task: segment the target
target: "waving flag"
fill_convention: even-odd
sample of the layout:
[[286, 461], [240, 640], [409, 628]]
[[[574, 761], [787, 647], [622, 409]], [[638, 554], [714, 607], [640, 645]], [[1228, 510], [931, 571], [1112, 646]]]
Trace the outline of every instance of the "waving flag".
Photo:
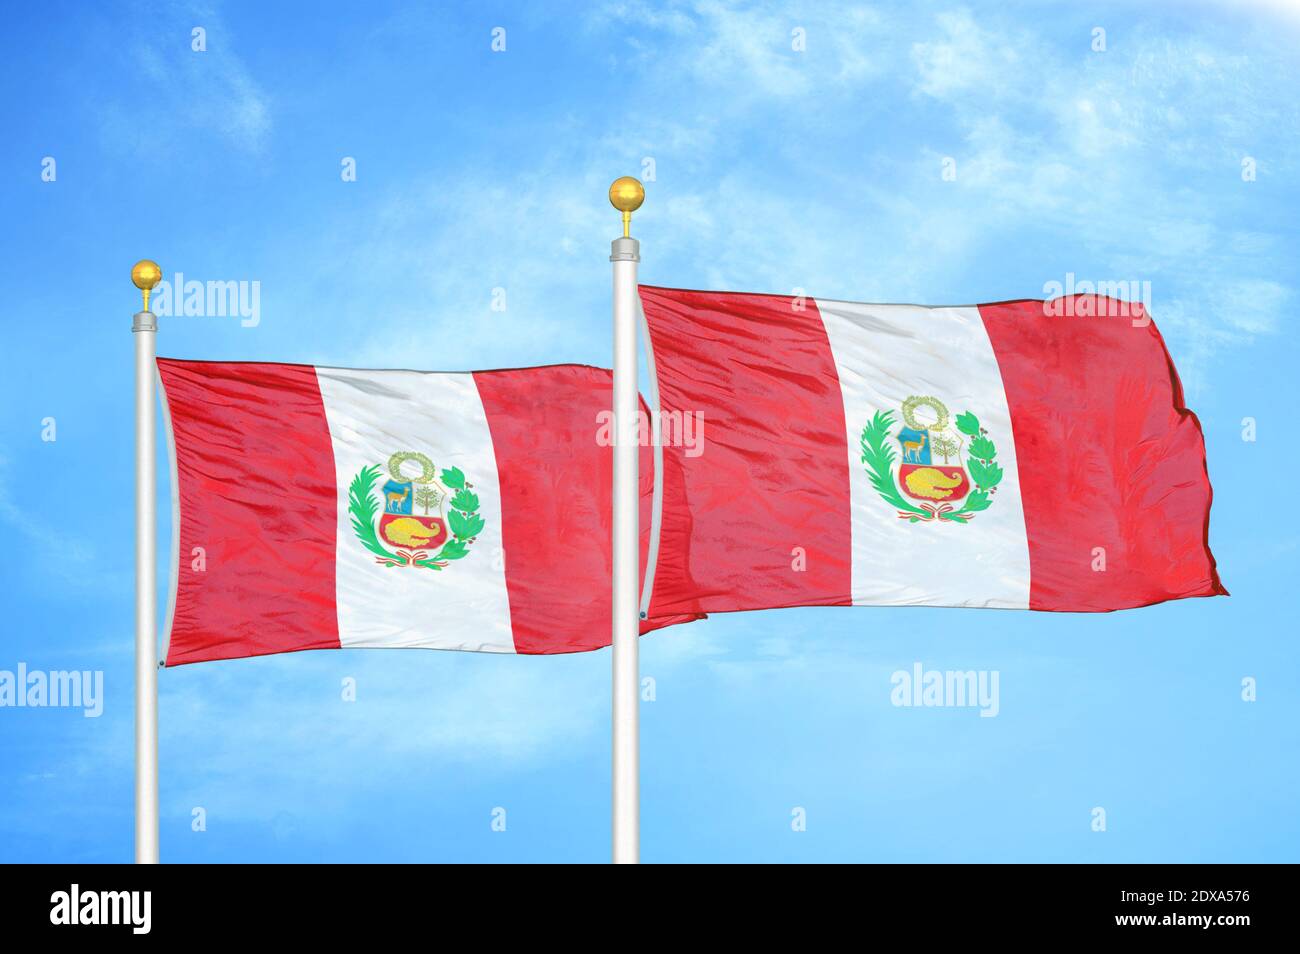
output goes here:
[[[526, 653], [561, 653], [593, 649], [610, 644], [610, 552], [612, 453], [600, 438], [601, 414], [610, 408], [611, 373], [577, 365], [459, 374], [352, 370], [281, 364], [197, 362], [158, 359], [174, 454], [174, 546], [167, 665], [329, 647], [414, 647]], [[642, 464], [643, 561], [654, 472], [648, 451]], [[642, 632], [691, 617], [680, 616], [643, 623]]]
[[1223, 592], [1207, 542], [1210, 495], [1202, 435], [1157, 329], [1140, 305], [1093, 298], [956, 307], [862, 304], [775, 296], [689, 291], [641, 286], [664, 420], [701, 419], [703, 447], [688, 453], [666, 441], [664, 543], [680, 558], [658, 563], [651, 602], [652, 613], [706, 612], [806, 605], [922, 605], [1104, 611]]

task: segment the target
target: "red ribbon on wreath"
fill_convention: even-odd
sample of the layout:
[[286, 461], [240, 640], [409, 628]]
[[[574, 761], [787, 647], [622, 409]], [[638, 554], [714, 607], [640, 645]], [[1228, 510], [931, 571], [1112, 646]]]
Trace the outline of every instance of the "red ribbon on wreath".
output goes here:
[[917, 513], [910, 511], [898, 511], [899, 519], [918, 520], [927, 522], [945, 517], [951, 513], [953, 515], [946, 519], [967, 521], [974, 515], [955, 512], [956, 508], [948, 502], [936, 507], [928, 503], [923, 502], [918, 505], [925, 513]]

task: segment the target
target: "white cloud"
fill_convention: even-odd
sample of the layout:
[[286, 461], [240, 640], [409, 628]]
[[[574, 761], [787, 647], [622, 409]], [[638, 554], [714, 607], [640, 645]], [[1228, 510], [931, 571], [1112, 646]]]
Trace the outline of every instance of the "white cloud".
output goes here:
[[[1196, 183], [1215, 162], [1230, 179], [1240, 161], [1227, 142], [1259, 139], [1295, 111], [1279, 86], [1278, 51], [1265, 45], [1253, 58], [1193, 31], [1174, 41], [1136, 29], [1111, 37], [1108, 53], [1091, 53], [1085, 28], [1073, 49], [998, 14], [974, 15], [963, 9], [908, 20], [840, 5], [797, 15], [774, 3], [745, 8], [708, 2], [649, 5], [624, 2], [603, 6], [584, 20], [591, 42], [608, 44], [619, 64], [611, 73], [636, 109], [616, 125], [565, 112], [537, 117], [537, 130], [519, 129], [519, 140], [551, 145], [531, 155], [527, 170], [494, 156], [381, 193], [364, 215], [344, 209], [322, 255], [366, 279], [320, 305], [353, 316], [344, 350], [353, 365], [392, 366], [455, 368], [511, 364], [522, 348], [541, 361], [606, 361], [604, 244], [615, 228], [603, 191], [617, 171], [638, 172], [644, 157], [654, 158], [658, 174], [636, 227], [645, 244], [645, 281], [785, 292], [797, 287], [828, 297], [944, 303], [952, 286], [962, 302], [1006, 296], [975, 284], [967, 269], [1004, 246], [1022, 259], [1041, 258], [1044, 272], [1013, 286], [1013, 294], [1039, 294], [1045, 281], [1083, 270], [1070, 257], [1085, 252], [1107, 272], [1086, 278], [1152, 280], [1158, 321], [1164, 305], [1203, 282], [1282, 281], [1258, 271], [1265, 231], [1243, 228], [1219, 188], [1219, 202], [1207, 204]], [[1193, 341], [1240, 343], [1277, 325], [1276, 296], [1264, 296], [1250, 321], [1185, 310], [1185, 320], [1217, 323]], [[789, 30], [807, 29], [808, 53], [790, 51]], [[944, 158], [957, 161], [957, 181], [939, 181]], [[497, 287], [506, 289], [507, 311], [488, 308]], [[373, 311], [383, 311], [385, 335], [373, 334]], [[908, 130], [906, 111], [924, 111], [916, 131]], [[1262, 170], [1286, 161], [1265, 151]], [[338, 364], [338, 347], [319, 358]]]
[[914, 43], [911, 48], [912, 56], [919, 78], [916, 89], [927, 95], [942, 98], [961, 91], [977, 89], [984, 95], [997, 95], [1001, 90], [1014, 88], [1014, 77], [1022, 71], [1019, 51], [1020, 45], [1004, 35], [1000, 37], [983, 29], [969, 11], [962, 9], [937, 15], [936, 20], [941, 32], [941, 37]]
[[1250, 250], [1268, 246], [1271, 237], [1242, 230], [1232, 193], [1242, 155], [1266, 149], [1277, 124], [1294, 126], [1300, 114], [1279, 79], [1287, 73], [1284, 48], [1261, 37], [1250, 53], [1194, 30], [1172, 40], [1139, 28], [1110, 33], [1108, 52], [1093, 53], [1084, 37], [1073, 50], [1064, 50], [1046, 39], [957, 11], [935, 17], [939, 38], [914, 44], [914, 93], [947, 105], [963, 142], [925, 151], [927, 163], [954, 154], [959, 172], [946, 211], [949, 218], [979, 217], [983, 240], [1036, 227], [1046, 216], [1064, 216], [1092, 253], [1106, 259], [1111, 273], [1090, 278], [1151, 280], [1156, 320], [1181, 337], [1178, 359], [1191, 391], [1207, 384], [1205, 373], [1225, 347], [1243, 345], [1276, 329], [1291, 291], [1272, 275], [1259, 275], [1261, 256]]
[[[743, 6], [701, 0], [664, 6], [646, 3], [611, 3], [592, 11], [587, 20], [589, 28], [620, 36], [634, 29], [624, 44], [630, 53], [617, 53], [658, 79], [656, 83], [679, 87], [683, 75], [711, 91], [725, 91], [727, 110], [743, 102], [754, 107], [771, 98], [797, 98], [846, 91], [883, 72], [883, 63], [875, 54], [885, 37], [885, 20], [878, 12], [858, 4], [820, 4], [811, 10], [797, 12], [780, 3], [750, 4]], [[640, 31], [665, 34], [657, 44], [648, 43]], [[795, 31], [800, 31], [801, 49], [795, 49]]]
[[[6, 540], [20, 545], [27, 556], [25, 570], [41, 581], [42, 588], [51, 592], [75, 593], [118, 594], [127, 592], [133, 578], [129, 570], [105, 558], [94, 533], [69, 536], [69, 523], [64, 513], [43, 506], [43, 502], [50, 497], [50, 487], [33, 480], [25, 482], [6, 456], [0, 455], [0, 524], [6, 528]], [[32, 494], [32, 499], [24, 505], [23, 494]], [[74, 495], [79, 492], [74, 489], [62, 492]]]
[[[148, 81], [150, 94], [142, 97], [134, 90], [129, 99], [109, 98], [95, 105], [102, 135], [111, 146], [120, 150], [161, 155], [172, 150], [170, 144], [195, 133], [216, 137], [244, 153], [256, 155], [264, 150], [274, 125], [269, 97], [237, 51], [238, 39], [214, 9], [202, 3], [185, 6], [159, 8], [150, 14], [152, 29], [122, 47], [122, 67]], [[199, 26], [207, 31], [207, 51], [192, 51], [190, 42], [191, 30]]]

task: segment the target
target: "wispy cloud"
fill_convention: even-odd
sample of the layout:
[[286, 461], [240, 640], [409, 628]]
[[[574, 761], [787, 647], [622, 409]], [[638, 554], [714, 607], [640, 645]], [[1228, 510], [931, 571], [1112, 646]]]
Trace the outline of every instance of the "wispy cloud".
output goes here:
[[132, 579], [129, 571], [108, 562], [93, 535], [82, 532], [69, 538], [68, 525], [63, 515], [42, 506], [23, 505], [20, 497], [23, 487], [10, 458], [0, 453], [0, 524], [5, 530], [5, 540], [20, 541], [25, 557], [23, 571], [35, 573], [42, 581], [44, 590], [71, 593], [119, 594], [125, 592]]
[[[1080, 30], [1075, 50], [1064, 52], [1025, 30], [1003, 30], [1003, 24], [959, 10], [935, 17], [939, 37], [912, 45], [917, 67], [913, 93], [946, 105], [962, 142], [943, 147], [958, 165], [949, 213], [977, 215], [986, 234], [1036, 229], [1046, 216], [1068, 216], [1071, 230], [1104, 256], [1110, 274], [1089, 277], [1151, 281], [1156, 319], [1186, 338], [1180, 360], [1192, 391], [1208, 384], [1204, 372], [1224, 346], [1240, 346], [1276, 329], [1292, 292], [1250, 248], [1271, 245], [1273, 237], [1244, 228], [1239, 216], [1247, 196], [1234, 203], [1229, 186], [1207, 202], [1208, 180], [1246, 190], [1257, 186], [1239, 175], [1243, 157], [1274, 167], [1292, 159], [1269, 151], [1278, 125], [1294, 128], [1300, 115], [1284, 87], [1290, 56], [1284, 46], [1257, 36], [1249, 51], [1193, 31], [1174, 40], [1144, 28], [1110, 33], [1107, 51], [1091, 50], [1088, 31]], [[929, 161], [937, 163], [941, 150], [931, 149]]]
[[813, 94], [824, 96], [845, 92], [884, 72], [884, 60], [875, 53], [885, 35], [885, 20], [881, 13], [858, 4], [820, 4], [813, 9], [795, 11], [780, 2], [739, 5], [704, 1], [666, 4], [615, 2], [593, 9], [586, 18], [588, 26], [620, 41], [613, 54], [657, 79], [657, 84], [679, 85], [684, 77], [730, 97], [727, 108], [754, 107], [772, 98], [800, 98]]
[[[656, 245], [647, 272], [689, 261], [693, 280], [726, 287], [784, 292], [799, 287], [822, 296], [939, 302], [963, 272], [1024, 235], [1058, 231], [1103, 262], [1098, 279], [1151, 280], [1156, 316], [1191, 289], [1255, 287], [1248, 320], [1239, 308], [1220, 314], [1211, 305], [1224, 297], [1211, 292], [1194, 312], [1181, 307], [1175, 321], [1211, 323], [1190, 339], [1189, 365], [1200, 366], [1225, 344], [1243, 344], [1276, 326], [1290, 291], [1281, 277], [1260, 272], [1267, 259], [1238, 249], [1243, 232], [1266, 244], [1272, 237], [1244, 228], [1229, 198], [1207, 205], [1196, 185], [1209, 174], [1237, 182], [1242, 155], [1258, 152], [1264, 170], [1290, 159], [1269, 152], [1268, 139], [1279, 125], [1295, 127], [1299, 114], [1284, 86], [1289, 54], [1282, 43], [1228, 44], [1193, 30], [1174, 40], [1143, 26], [1110, 33], [1107, 52], [1092, 51], [1090, 27], [1080, 21], [1072, 48], [1055, 30], [1050, 37], [1017, 19], [963, 8], [854, 19], [843, 10], [819, 8], [811, 19], [769, 5], [753, 9], [703, 3], [675, 4], [665, 13], [622, 2], [605, 8], [599, 22], [671, 35], [672, 42], [639, 52], [646, 88], [671, 92], [684, 74], [711, 90], [707, 145], [694, 153], [692, 182], [656, 196], [672, 246]], [[733, 146], [760, 109], [772, 135], [789, 139], [779, 181]], [[846, 178], [840, 160], [822, 162], [803, 129], [840, 147], [861, 138], [863, 174]], [[897, 92], [900, 82], [926, 117], [929, 133], [908, 154]], [[844, 96], [869, 104], [858, 118], [837, 109], [840, 130], [816, 123], [821, 104]], [[1075, 262], [1051, 259], [1021, 294], [1035, 294]], [[787, 30], [802, 22], [808, 29], [808, 55], [790, 55]], [[661, 113], [654, 95], [639, 97], [638, 112], [656, 119]], [[963, 288], [961, 301], [1000, 297], [995, 289]], [[939, 181], [943, 162], [955, 162], [955, 179]], [[871, 50], [870, 65], [856, 64], [851, 51]], [[871, 111], [877, 101], [896, 104], [886, 117]], [[651, 239], [658, 221], [645, 219]], [[1016, 250], [1027, 259], [1034, 245]], [[952, 138], [934, 137], [945, 126]]]
[[[203, 3], [159, 7], [149, 14], [151, 30], [124, 45], [120, 54], [123, 68], [139, 78], [147, 93], [134, 87], [127, 98], [106, 94], [96, 108], [103, 138], [115, 149], [128, 152], [167, 153], [171, 140], [196, 134], [209, 136], [248, 155], [258, 155], [266, 148], [274, 125], [270, 98], [238, 52], [238, 38], [214, 6]], [[204, 31], [202, 51], [193, 50], [195, 28]], [[91, 91], [92, 98], [101, 99], [99, 91]]]

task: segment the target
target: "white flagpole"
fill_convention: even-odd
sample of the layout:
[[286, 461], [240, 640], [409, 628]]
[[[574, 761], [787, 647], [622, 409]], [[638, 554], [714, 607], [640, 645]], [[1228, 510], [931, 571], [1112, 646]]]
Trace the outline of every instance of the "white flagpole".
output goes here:
[[638, 637], [639, 629], [639, 427], [637, 373], [637, 273], [640, 243], [629, 235], [631, 215], [643, 202], [644, 190], [638, 179], [624, 176], [610, 185], [610, 202], [622, 213], [623, 236], [613, 241], [611, 255], [613, 266], [613, 380], [614, 442], [612, 572], [612, 861], [617, 864], [639, 863], [639, 701]]
[[134, 315], [136, 456], [135, 461], [136, 555], [135, 615], [136, 619], [135, 766], [135, 859], [138, 864], [158, 864], [159, 860], [156, 593], [155, 359], [157, 322], [149, 307], [150, 292], [162, 278], [158, 264], [144, 259], [132, 268], [132, 282], [143, 292], [143, 310]]

